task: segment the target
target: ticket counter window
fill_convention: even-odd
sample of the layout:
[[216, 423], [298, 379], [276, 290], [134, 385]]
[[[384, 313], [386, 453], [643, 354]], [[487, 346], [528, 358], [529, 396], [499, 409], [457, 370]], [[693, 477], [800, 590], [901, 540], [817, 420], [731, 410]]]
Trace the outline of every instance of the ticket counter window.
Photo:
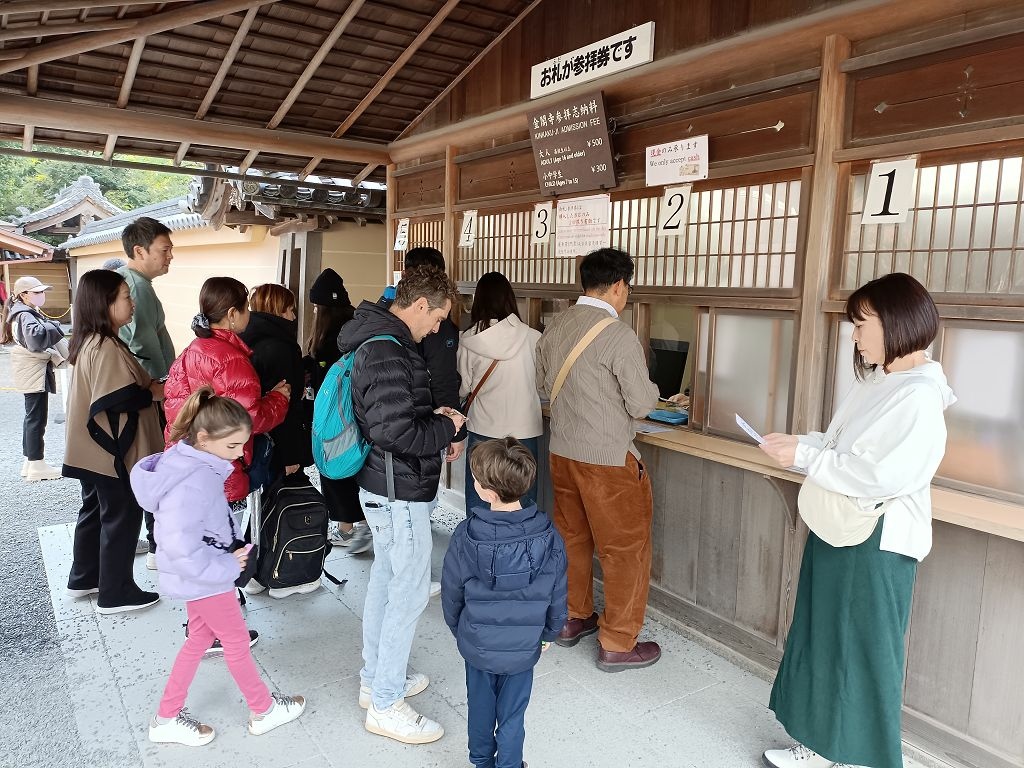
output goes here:
[[680, 393], [690, 394], [692, 389], [693, 354], [696, 346], [697, 310], [694, 306], [665, 304], [653, 304], [651, 308], [649, 367], [651, 379], [658, 385], [660, 397], [667, 398]]

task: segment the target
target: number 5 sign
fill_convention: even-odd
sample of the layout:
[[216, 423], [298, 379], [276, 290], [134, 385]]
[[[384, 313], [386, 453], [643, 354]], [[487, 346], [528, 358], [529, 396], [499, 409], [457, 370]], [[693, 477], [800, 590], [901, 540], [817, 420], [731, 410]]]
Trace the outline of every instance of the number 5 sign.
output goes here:
[[862, 225], [873, 224], [904, 223], [912, 203], [916, 168], [916, 158], [909, 158], [905, 160], [876, 162], [871, 165], [861, 222]]
[[692, 185], [684, 185], [666, 189], [660, 205], [657, 235], [659, 237], [672, 237], [684, 234], [688, 219], [688, 210]]

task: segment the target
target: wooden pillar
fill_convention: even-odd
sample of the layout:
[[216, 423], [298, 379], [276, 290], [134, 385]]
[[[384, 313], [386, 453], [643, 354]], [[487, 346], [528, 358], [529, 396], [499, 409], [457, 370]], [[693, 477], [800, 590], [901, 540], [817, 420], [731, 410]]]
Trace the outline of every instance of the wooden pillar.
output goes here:
[[390, 285], [392, 281], [392, 276], [395, 269], [395, 258], [394, 243], [396, 234], [397, 222], [395, 215], [396, 207], [396, 193], [394, 172], [396, 167], [394, 163], [389, 163], [386, 167], [386, 233], [387, 275], [385, 284]]
[[[461, 273], [460, 267], [459, 228], [455, 208], [458, 198], [458, 169], [455, 163], [457, 148], [449, 145], [446, 147], [445, 166], [445, 192], [443, 234], [443, 252], [445, 257], [447, 270], [453, 280], [458, 281]], [[450, 317], [457, 327], [461, 327], [462, 312], [463, 308], [461, 303], [457, 303], [452, 309]]]
[[846, 169], [840, 169], [833, 161], [833, 153], [842, 147], [846, 107], [847, 77], [839, 70], [841, 63], [850, 55], [850, 40], [831, 34], [824, 43], [816, 116], [815, 156], [810, 204], [806, 213], [808, 224], [805, 242], [794, 404], [793, 431], [799, 433], [819, 429], [821, 425], [828, 355], [828, 321], [821, 311], [821, 304], [828, 296], [831, 260], [836, 251], [837, 240], [843, 236], [837, 212], [839, 196], [845, 193]]

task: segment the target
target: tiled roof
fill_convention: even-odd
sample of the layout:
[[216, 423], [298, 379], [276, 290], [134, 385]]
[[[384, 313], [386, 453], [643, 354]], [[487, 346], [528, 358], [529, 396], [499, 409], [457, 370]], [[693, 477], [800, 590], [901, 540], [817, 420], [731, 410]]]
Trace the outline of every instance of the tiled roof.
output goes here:
[[173, 231], [187, 229], [197, 229], [207, 226], [208, 222], [199, 214], [191, 213], [184, 207], [185, 197], [177, 197], [113, 216], [106, 219], [93, 221], [86, 226], [79, 235], [68, 239], [61, 246], [66, 249], [79, 248], [119, 240], [125, 227], [138, 218], [145, 216], [159, 220]]
[[25, 224], [44, 220], [70, 210], [87, 199], [91, 200], [97, 207], [113, 215], [124, 212], [105, 198], [98, 184], [90, 176], [84, 175], [79, 177], [77, 181], [61, 190], [57, 195], [53, 204], [39, 210], [25, 214], [16, 219], [17, 224]]

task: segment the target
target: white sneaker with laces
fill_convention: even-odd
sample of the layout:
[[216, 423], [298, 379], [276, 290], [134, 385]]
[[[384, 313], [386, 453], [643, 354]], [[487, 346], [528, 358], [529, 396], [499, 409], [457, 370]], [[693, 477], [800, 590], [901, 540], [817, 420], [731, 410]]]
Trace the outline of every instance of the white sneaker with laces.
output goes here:
[[146, 568], [149, 570], [158, 570], [156, 558], [156, 554], [152, 552], [147, 552], [146, 557]]
[[248, 727], [249, 732], [254, 735], [262, 735], [273, 729], [296, 719], [305, 711], [305, 700], [303, 696], [288, 696], [275, 692], [271, 694], [274, 702], [271, 709], [261, 715], [254, 714], [250, 716]]
[[[426, 689], [429, 684], [429, 678], [425, 675], [421, 673], [410, 673], [406, 678], [403, 694], [403, 699], [416, 695]], [[360, 707], [364, 709], [369, 709], [371, 702], [372, 691], [369, 686], [361, 685], [359, 691], [359, 697], [358, 702]]]
[[284, 588], [271, 588], [268, 592], [269, 596], [273, 598], [284, 598], [296, 594], [307, 594], [313, 592], [321, 586], [321, 580], [319, 579], [305, 584]]
[[441, 594], [441, 586], [440, 582], [431, 581], [429, 591], [429, 598], [435, 598]]
[[762, 762], [766, 768], [832, 768], [834, 762], [798, 743], [787, 749], [769, 750], [764, 752], [762, 756]]
[[367, 731], [408, 744], [424, 744], [436, 741], [444, 735], [444, 729], [440, 724], [416, 712], [402, 698], [390, 707], [380, 712], [373, 704], [368, 708], [364, 726]]
[[156, 743], [176, 743], [188, 746], [204, 746], [213, 740], [215, 736], [214, 728], [202, 723], [190, 715], [187, 709], [183, 708], [178, 714], [176, 718], [164, 724], [158, 724], [155, 717], [151, 719], [149, 727], [149, 740]]
[[248, 595], [253, 595], [262, 593], [265, 589], [264, 585], [258, 582], [256, 579], [252, 578], [243, 588], [244, 593]]

